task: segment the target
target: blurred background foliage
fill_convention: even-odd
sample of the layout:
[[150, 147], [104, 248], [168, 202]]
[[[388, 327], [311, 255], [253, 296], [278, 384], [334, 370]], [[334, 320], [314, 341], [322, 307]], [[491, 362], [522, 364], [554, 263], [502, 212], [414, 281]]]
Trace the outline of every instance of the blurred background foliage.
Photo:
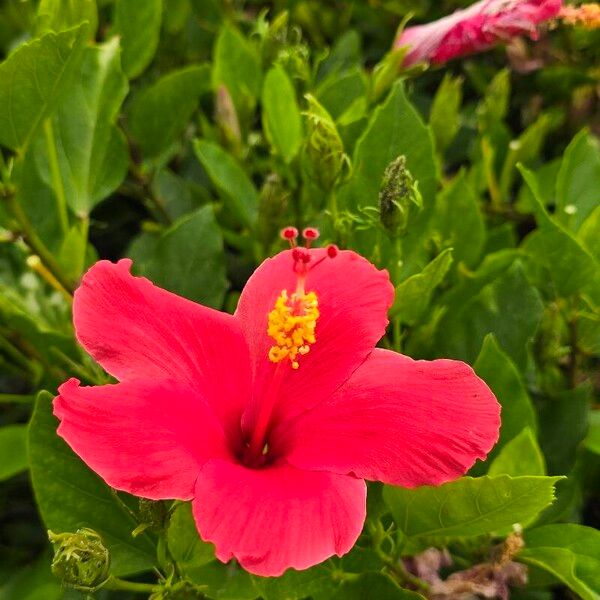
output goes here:
[[[415, 589], [409, 574], [395, 573], [383, 548], [390, 542], [399, 554], [413, 557], [430, 546], [450, 549], [456, 570], [487, 561], [492, 544], [506, 537], [508, 524], [519, 521], [528, 526], [519, 560], [530, 567], [530, 584], [513, 598], [600, 597], [600, 487], [599, 357], [600, 353], [600, 134], [599, 89], [600, 30], [549, 26], [537, 43], [516, 38], [503, 48], [434, 68], [400, 73], [401, 53], [390, 51], [397, 27], [410, 14], [414, 22], [429, 22], [469, 3], [454, 0], [288, 1], [147, 0], [3, 0], [0, 11], [0, 133], [2, 184], [0, 223], [0, 600], [29, 600], [83, 597], [50, 575], [51, 550], [45, 529], [68, 533], [85, 526], [100, 532], [111, 553], [113, 575], [136, 575], [141, 583], [157, 580], [148, 570], [155, 566], [167, 579], [173, 561], [184, 578], [155, 598], [201, 597], [197, 589], [174, 588], [189, 580], [211, 598], [415, 598], [395, 584]], [[475, 465], [472, 476], [441, 489], [466, 514], [473, 496], [487, 498], [497, 521], [489, 517], [483, 530], [458, 523], [434, 536], [426, 526], [436, 509], [432, 490], [371, 490], [366, 540], [345, 559], [277, 580], [260, 580], [215, 563], [210, 547], [198, 542], [187, 506], [177, 507], [169, 522], [155, 523], [132, 499], [112, 493], [58, 440], [48, 398], [69, 375], [96, 385], [109, 379], [76, 344], [70, 317], [70, 297], [84, 269], [99, 258], [132, 257], [136, 272], [173, 291], [206, 305], [233, 311], [241, 288], [259, 261], [282, 248], [277, 232], [288, 224], [320, 227], [323, 240], [356, 250], [389, 272], [398, 291], [384, 345], [419, 358], [451, 357], [469, 361], [492, 388], [504, 407], [501, 440], [486, 462]], [[398, 542], [385, 529], [417, 506]], [[128, 592], [100, 591], [99, 598], [128, 598]], [[132, 529], [153, 525], [133, 539]], [[504, 493], [509, 505], [493, 505]], [[419, 503], [405, 496], [422, 492]], [[557, 500], [549, 506], [554, 483]]]

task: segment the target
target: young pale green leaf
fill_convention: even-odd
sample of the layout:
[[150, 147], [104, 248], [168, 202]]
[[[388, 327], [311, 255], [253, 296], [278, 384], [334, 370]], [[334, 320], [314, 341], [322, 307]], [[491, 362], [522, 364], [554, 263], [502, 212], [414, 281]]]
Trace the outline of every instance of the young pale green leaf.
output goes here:
[[[518, 370], [509, 357], [499, 346], [493, 334], [486, 336], [480, 353], [474, 365], [475, 371], [491, 388], [502, 407], [500, 436], [498, 442], [488, 457], [488, 461], [496, 456], [502, 448], [519, 434], [524, 427], [533, 431], [537, 432], [537, 422], [534, 408]], [[540, 473], [526, 473], [535, 475]]]
[[454, 258], [457, 263], [463, 262], [469, 266], [475, 265], [480, 257], [485, 241], [485, 229], [484, 220], [479, 205], [479, 200], [465, 176], [465, 172], [461, 171], [459, 175], [437, 195], [434, 216], [434, 227], [441, 237], [443, 245], [454, 248]]
[[186, 575], [189, 571], [209, 563], [215, 560], [215, 553], [214, 548], [211, 544], [201, 541], [193, 517], [190, 503], [185, 503], [177, 507], [170, 518], [167, 533], [167, 542], [170, 554], [177, 564], [178, 568]]
[[142, 2], [135, 0], [116, 0], [115, 7], [115, 26], [114, 31], [120, 38], [123, 51], [122, 61], [124, 71], [131, 80], [140, 75], [152, 61], [158, 45], [162, 18], [163, 4], [162, 0], [146, 0]]
[[3, 481], [27, 469], [28, 463], [26, 445], [27, 425], [7, 425], [0, 428], [0, 458], [0, 481]]
[[85, 218], [98, 203], [112, 193], [122, 182], [127, 172], [128, 154], [123, 134], [116, 126], [119, 110], [128, 90], [128, 82], [121, 69], [119, 41], [115, 38], [103, 45], [86, 47], [84, 53], [77, 81], [62, 102], [53, 119], [45, 124], [43, 156], [38, 156], [38, 165], [44, 165], [42, 175], [47, 185], [52, 188], [57, 199], [65, 202], [79, 216]]
[[275, 152], [281, 156], [286, 163], [290, 163], [298, 153], [302, 142], [302, 122], [294, 88], [284, 69], [278, 65], [270, 69], [265, 78], [262, 94], [263, 120], [263, 127], [271, 145]]
[[494, 477], [465, 478], [436, 487], [427, 486], [411, 489], [387, 486], [384, 490], [384, 498], [399, 529], [408, 537], [470, 537], [509, 530], [513, 524], [529, 521], [554, 500], [554, 484], [561, 478], [555, 477], [538, 477], [532, 476], [512, 478], [506, 475]]
[[446, 74], [435, 95], [430, 113], [429, 122], [435, 138], [438, 151], [442, 154], [452, 142], [459, 130], [461, 117], [460, 112], [463, 96], [462, 91], [463, 79], [460, 77], [453, 77], [449, 74]]
[[77, 72], [82, 56], [83, 44], [87, 36], [86, 25], [56, 34], [52, 32], [21, 46], [0, 65], [0, 144], [19, 152], [23, 153], [45, 118], [49, 116], [69, 94], [73, 76]]
[[173, 71], [162, 77], [138, 95], [131, 106], [130, 117], [130, 125], [132, 137], [139, 146], [144, 159], [148, 159], [156, 157], [166, 150], [181, 135], [198, 104], [200, 96], [211, 89], [210, 67], [206, 65], [192, 65]]
[[94, 40], [98, 26], [98, 12], [96, 0], [78, 0], [75, 2], [72, 0], [40, 0], [38, 7], [36, 18], [36, 31], [38, 35], [51, 31], [59, 32], [73, 27], [79, 25], [84, 22], [88, 22], [88, 35], [90, 39]]
[[151, 244], [134, 244], [130, 250], [137, 271], [152, 280], [155, 284], [200, 303], [217, 308], [221, 308], [228, 285], [225, 272], [225, 259], [222, 235], [215, 219], [213, 206], [206, 206], [178, 220]]
[[584, 291], [594, 284], [599, 276], [600, 270], [599, 264], [589, 252], [565, 229], [549, 216], [541, 200], [536, 178], [530, 171], [521, 166], [520, 170], [533, 195], [536, 205], [536, 218], [538, 222], [539, 228], [527, 237], [522, 247], [532, 259], [548, 274], [557, 294], [562, 297], [567, 297]]
[[32, 483], [39, 510], [46, 527], [56, 532], [73, 532], [82, 527], [88, 527], [98, 532], [102, 537], [111, 554], [111, 572], [115, 575], [124, 575], [151, 569], [154, 565], [156, 552], [153, 544], [145, 534], [133, 539], [131, 535], [137, 524], [124, 509], [109, 487], [82, 462], [56, 433], [58, 422], [52, 413], [52, 395], [46, 392], [40, 392], [29, 427], [28, 444]]
[[395, 301], [390, 311], [390, 317], [398, 316], [402, 322], [413, 325], [424, 315], [429, 305], [434, 291], [443, 281], [453, 261], [452, 248], [447, 248], [426, 266], [421, 273], [411, 276], [396, 287]]
[[236, 29], [226, 24], [220, 32], [215, 45], [212, 78], [214, 90], [220, 85], [224, 85], [231, 95], [237, 112], [242, 119], [247, 119], [254, 108], [261, 91], [262, 83], [262, 73], [259, 54], [249, 41]]
[[565, 151], [556, 182], [556, 199], [557, 219], [572, 231], [577, 231], [593, 210], [598, 207], [600, 183], [600, 148], [597, 140], [585, 129], [575, 136]]
[[514, 477], [529, 475], [538, 476], [542, 476], [546, 475], [546, 470], [545, 461], [535, 436], [530, 427], [525, 427], [522, 432], [507, 443], [500, 451], [491, 464], [487, 475], [494, 476], [504, 474]]
[[584, 600], [600, 600], [600, 532], [594, 528], [573, 524], [557, 524], [540, 527], [525, 533], [525, 547], [519, 554], [518, 559], [527, 564], [542, 568], [550, 573], [566, 585]]
[[258, 194], [251, 180], [234, 158], [218, 145], [207, 140], [196, 140], [194, 144], [195, 153], [216, 188], [219, 192], [230, 211], [241, 223], [247, 226], [252, 226], [256, 219], [258, 208]]
[[406, 156], [408, 170], [417, 181], [426, 206], [432, 204], [437, 184], [437, 167], [434, 155], [433, 138], [431, 133], [407, 99], [401, 82], [397, 82], [385, 102], [375, 110], [365, 131], [357, 143], [353, 157], [354, 172], [348, 186], [342, 191], [352, 206], [376, 206], [384, 172], [387, 166], [400, 155]]
[[[528, 348], [534, 337], [543, 313], [543, 304], [538, 291], [526, 278], [521, 263], [517, 260], [503, 273], [490, 283], [477, 291], [478, 286], [487, 279], [484, 275], [479, 281], [471, 281], [458, 293], [453, 294], [452, 301], [438, 326], [436, 340], [436, 350], [441, 355], [472, 362], [476, 359], [486, 335], [493, 333], [500, 345], [515, 363], [518, 368], [524, 368], [527, 362]], [[466, 297], [465, 290], [477, 290], [475, 295], [470, 298]], [[457, 304], [456, 300], [461, 296], [465, 297], [463, 304]], [[501, 253], [503, 258], [510, 258], [511, 253]]]
[[484, 132], [494, 126], [494, 124], [504, 120], [508, 111], [511, 89], [511, 83], [510, 79], [511, 73], [509, 69], [503, 69], [496, 74], [490, 83], [486, 91], [484, 98], [478, 108], [478, 114], [480, 123], [480, 127]]

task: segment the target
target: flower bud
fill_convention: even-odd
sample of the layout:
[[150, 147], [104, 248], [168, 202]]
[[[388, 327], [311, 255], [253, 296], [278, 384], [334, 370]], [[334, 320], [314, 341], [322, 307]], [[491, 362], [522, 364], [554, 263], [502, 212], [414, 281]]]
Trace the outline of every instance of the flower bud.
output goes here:
[[343, 144], [333, 120], [329, 114], [311, 94], [305, 96], [309, 105], [306, 113], [308, 130], [305, 148], [306, 166], [310, 177], [315, 180], [318, 186], [325, 191], [330, 191], [339, 179], [344, 165], [348, 161]]
[[270, 174], [266, 179], [261, 190], [259, 200], [259, 210], [257, 223], [258, 235], [260, 241], [265, 245], [269, 245], [277, 236], [283, 225], [288, 225], [284, 221], [287, 212], [289, 193], [284, 187], [278, 174]]
[[379, 195], [380, 217], [381, 222], [388, 231], [393, 234], [401, 234], [405, 232], [408, 225], [410, 216], [416, 207], [419, 211], [422, 207], [422, 198], [418, 188], [418, 184], [406, 167], [406, 157], [402, 154], [387, 166], [383, 177]]
[[74, 533], [64, 533], [58, 534], [48, 531], [49, 540], [54, 545], [54, 556], [51, 567], [53, 574], [62, 579], [64, 585], [77, 588], [93, 589], [101, 584], [109, 577], [110, 555], [108, 550], [104, 545], [101, 537], [91, 529], [83, 528]]
[[236, 151], [241, 146], [242, 138], [238, 115], [230, 93], [228, 89], [225, 85], [219, 85], [216, 91], [215, 99], [214, 118], [226, 146]]

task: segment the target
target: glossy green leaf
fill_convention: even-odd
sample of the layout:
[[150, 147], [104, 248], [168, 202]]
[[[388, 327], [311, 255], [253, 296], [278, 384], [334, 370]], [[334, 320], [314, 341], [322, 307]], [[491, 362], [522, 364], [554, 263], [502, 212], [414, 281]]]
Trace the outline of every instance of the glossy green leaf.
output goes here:
[[220, 85], [224, 85], [230, 93], [237, 111], [241, 118], [246, 119], [253, 110], [260, 95], [262, 83], [262, 73], [259, 55], [253, 45], [236, 29], [226, 24], [221, 30], [217, 39], [214, 51], [212, 81], [215, 89]]
[[423, 596], [415, 592], [401, 588], [391, 579], [387, 576], [381, 573], [363, 573], [358, 577], [342, 584], [337, 592], [329, 597], [338, 600], [423, 600]]
[[194, 569], [198, 568], [215, 560], [215, 551], [212, 545], [202, 541], [195, 524], [190, 503], [185, 503], [177, 507], [170, 518], [167, 533], [167, 541], [170, 554], [184, 574], [193, 573]]
[[48, 33], [42, 37], [22, 45], [0, 65], [0, 144], [12, 149], [23, 152], [45, 119], [55, 110], [70, 91], [69, 85], [79, 66], [82, 56], [83, 42], [87, 36], [86, 25], [60, 33]]
[[568, 297], [576, 293], [584, 291], [591, 286], [599, 275], [600, 269], [599, 264], [587, 250], [565, 229], [551, 218], [542, 204], [536, 180], [532, 173], [521, 166], [522, 175], [532, 191], [537, 204], [536, 215], [539, 228], [527, 237], [523, 246], [528, 255], [544, 269], [544, 273], [548, 274], [557, 294], [563, 297]]
[[28, 463], [26, 445], [27, 425], [7, 425], [0, 427], [0, 481], [5, 480], [27, 469]]
[[302, 122], [294, 88], [284, 69], [279, 66], [274, 66], [266, 75], [262, 92], [263, 126], [272, 148], [287, 164], [298, 154], [302, 141]]
[[38, 507], [46, 527], [56, 532], [71, 532], [85, 526], [99, 532], [111, 553], [111, 572], [117, 576], [146, 570], [154, 567], [155, 547], [145, 534], [133, 539], [131, 533], [137, 524], [116, 498], [107, 485], [82, 462], [56, 433], [58, 422], [52, 413], [52, 396], [46, 392], [40, 392], [29, 427], [28, 446], [32, 482]]
[[485, 229], [483, 217], [479, 205], [479, 200], [466, 178], [463, 170], [452, 182], [439, 193], [436, 202], [434, 220], [434, 227], [439, 234], [443, 245], [454, 248], [454, 258], [457, 263], [463, 262], [469, 266], [476, 264], [482, 252], [485, 240]]
[[136, 270], [153, 281], [157, 285], [202, 304], [217, 308], [221, 307], [228, 285], [225, 273], [225, 259], [222, 235], [215, 219], [213, 206], [206, 206], [178, 220], [151, 244], [135, 245], [130, 249], [130, 254], [134, 261]]
[[525, 427], [522, 431], [504, 446], [490, 465], [488, 475], [493, 476], [504, 474], [514, 477], [529, 475], [538, 476], [542, 476], [546, 475], [546, 470], [545, 461], [533, 432], [530, 427]]
[[475, 371], [491, 388], [502, 407], [500, 438], [488, 457], [493, 459], [504, 446], [518, 435], [524, 427], [533, 431], [537, 431], [537, 424], [536, 413], [521, 376], [518, 370], [507, 354], [500, 348], [494, 336], [490, 334], [485, 339], [480, 353], [474, 365]]
[[38, 33], [44, 33], [48, 31], [53, 31], [57, 32], [65, 30], [78, 25], [84, 22], [88, 23], [88, 37], [94, 40], [98, 25], [98, 12], [96, 0], [40, 0], [36, 18], [36, 29]]
[[434, 97], [429, 119], [430, 125], [436, 140], [438, 151], [443, 153], [452, 142], [457, 134], [461, 124], [461, 119], [460, 110], [462, 102], [462, 88], [463, 80], [459, 77], [453, 77], [449, 74], [446, 74]]
[[527, 564], [542, 568], [550, 573], [563, 583], [584, 600], [598, 600], [600, 596], [600, 532], [594, 528], [573, 524], [558, 524], [545, 526], [526, 532], [525, 539], [525, 547], [519, 554], [519, 559]]
[[572, 231], [577, 231], [593, 210], [597, 207], [599, 202], [598, 189], [600, 189], [600, 149], [597, 139], [591, 135], [588, 130], [584, 129], [573, 139], [565, 151], [558, 175], [556, 186], [556, 207], [558, 220]]
[[[76, 83], [47, 127], [52, 127], [51, 131], [45, 130], [44, 149], [46, 167], [43, 176], [47, 184], [53, 188], [56, 196], [64, 195], [66, 203], [79, 217], [87, 217], [96, 204], [112, 193], [122, 182], [127, 171], [129, 157], [123, 134], [116, 126], [121, 105], [128, 91], [127, 80], [121, 69], [119, 44], [116, 38], [103, 45], [86, 47]], [[59, 165], [54, 164], [54, 155]]]
[[561, 478], [549, 477], [512, 477], [505, 475], [495, 477], [465, 478], [436, 487], [427, 486], [411, 489], [387, 486], [384, 490], [384, 498], [400, 530], [409, 537], [468, 537], [509, 530], [513, 524], [529, 521], [554, 500], [554, 484]]
[[390, 312], [391, 317], [397, 315], [402, 322], [413, 325], [424, 315], [430, 303], [434, 291], [443, 281], [453, 261], [452, 249], [448, 248], [441, 253], [424, 268], [422, 272], [408, 278], [396, 287], [395, 300]]
[[242, 224], [249, 226], [253, 224], [256, 218], [258, 210], [258, 194], [251, 180], [234, 158], [218, 145], [206, 140], [197, 140], [194, 144], [196, 155], [223, 199], [226, 205], [233, 214]]
[[145, 0], [141, 3], [137, 0], [115, 0], [115, 33], [120, 36], [123, 52], [122, 61], [124, 71], [130, 79], [134, 78], [140, 75], [152, 61], [158, 45], [162, 18], [163, 4], [162, 0]]
[[130, 114], [130, 123], [131, 133], [135, 141], [139, 146], [144, 159], [156, 157], [166, 150], [181, 135], [198, 105], [200, 96], [210, 90], [210, 67], [206, 65], [192, 65], [170, 72], [159, 79], [139, 94], [133, 103]]

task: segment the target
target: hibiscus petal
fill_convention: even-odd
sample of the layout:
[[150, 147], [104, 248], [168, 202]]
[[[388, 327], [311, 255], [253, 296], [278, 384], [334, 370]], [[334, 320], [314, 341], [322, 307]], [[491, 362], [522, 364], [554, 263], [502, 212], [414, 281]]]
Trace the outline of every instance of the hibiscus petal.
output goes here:
[[279, 576], [288, 568], [305, 569], [321, 562], [335, 554], [341, 556], [351, 549], [361, 532], [366, 514], [366, 486], [364, 481], [352, 477], [330, 473], [303, 471], [282, 463], [261, 469], [252, 470], [231, 462], [213, 460], [205, 464], [198, 478], [193, 510], [198, 529], [202, 538], [215, 544], [217, 557], [225, 563], [234, 556], [246, 570], [261, 576]]
[[377, 349], [339, 390], [325, 403], [298, 418], [286, 428], [281, 426], [274, 434], [272, 450], [297, 467], [355, 474], [359, 477], [407, 487], [443, 483], [464, 474], [478, 458], [484, 459], [497, 440], [500, 423], [500, 407], [490, 389], [465, 363], [451, 360], [417, 361], [389, 351]]
[[80, 387], [77, 379], [71, 379], [62, 385], [54, 402], [54, 413], [61, 422], [57, 432], [91, 469], [100, 475], [111, 487], [151, 499], [192, 499], [196, 479], [202, 465], [210, 458], [229, 456], [222, 427], [205, 401], [194, 390], [172, 384], [134, 382], [92, 387]]
[[[351, 251], [340, 251], [335, 258], [327, 258], [325, 249], [311, 250], [312, 265], [325, 256], [324, 260], [307, 274], [306, 291], [315, 291], [318, 297], [320, 315], [316, 328], [316, 340], [307, 355], [300, 357], [300, 367], [295, 372], [290, 369], [279, 391], [280, 400], [275, 409], [274, 419], [281, 421], [307, 409], [325, 399], [350, 376], [364, 360], [384, 333], [388, 322], [387, 313], [393, 301], [394, 290], [386, 271], [379, 271], [370, 262]], [[276, 365], [268, 360], [268, 350], [275, 343], [267, 334], [268, 316], [282, 290], [295, 291], [297, 279], [293, 269], [292, 251], [285, 251], [263, 262], [250, 279], [243, 290], [236, 313], [249, 346], [254, 378], [254, 400], [244, 415], [244, 428], [252, 429], [258, 405], [265, 396]]]
[[238, 321], [230, 315], [202, 306], [157, 287], [145, 278], [131, 276], [131, 261], [126, 259], [114, 264], [107, 261], [99, 261], [86, 273], [75, 295], [73, 308], [74, 322], [78, 339], [87, 351], [111, 374], [121, 381], [150, 380], [171, 380], [186, 384], [198, 391], [214, 409], [233, 437], [239, 430], [240, 417], [250, 389], [250, 371], [247, 348]]

